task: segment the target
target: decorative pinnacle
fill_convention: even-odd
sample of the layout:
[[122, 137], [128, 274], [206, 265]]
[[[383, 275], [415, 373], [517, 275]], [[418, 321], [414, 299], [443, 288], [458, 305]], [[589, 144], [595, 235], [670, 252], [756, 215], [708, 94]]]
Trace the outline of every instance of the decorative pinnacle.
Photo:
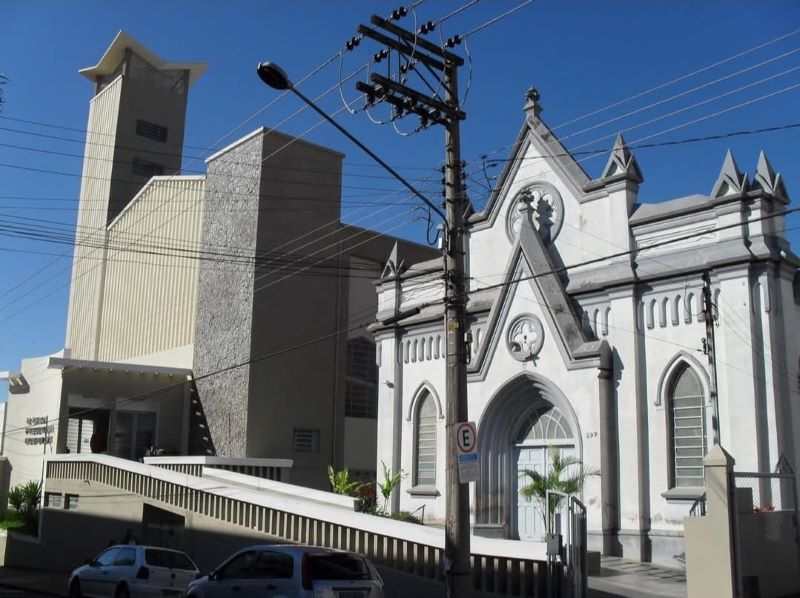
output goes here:
[[531, 86], [525, 94], [526, 102], [524, 108], [525, 112], [532, 110], [535, 117], [538, 117], [542, 110], [542, 107], [540, 103], [540, 93], [535, 87]]

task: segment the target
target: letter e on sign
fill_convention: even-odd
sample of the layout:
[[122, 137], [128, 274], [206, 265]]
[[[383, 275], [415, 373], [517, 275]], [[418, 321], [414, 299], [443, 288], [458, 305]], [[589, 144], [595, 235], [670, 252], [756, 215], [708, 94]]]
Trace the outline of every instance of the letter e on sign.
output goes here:
[[475, 422], [462, 422], [457, 424], [455, 428], [457, 451], [458, 470], [460, 483], [466, 483], [477, 480], [479, 471], [477, 449], [477, 432]]
[[469, 453], [476, 452], [477, 438], [476, 427], [474, 422], [463, 422], [458, 424], [456, 428], [457, 442], [458, 449], [460, 453]]

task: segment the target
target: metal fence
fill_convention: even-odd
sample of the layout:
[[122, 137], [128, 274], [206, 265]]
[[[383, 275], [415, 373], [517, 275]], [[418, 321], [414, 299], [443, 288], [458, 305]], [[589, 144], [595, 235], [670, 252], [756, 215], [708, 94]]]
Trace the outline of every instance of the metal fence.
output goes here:
[[731, 487], [735, 489], [737, 512], [741, 513], [749, 507], [755, 513], [761, 513], [777, 511], [796, 511], [798, 506], [794, 474], [781, 473], [734, 472]]
[[798, 495], [795, 474], [789, 469], [779, 473], [743, 472], [731, 472], [730, 487], [731, 494], [730, 499], [735, 509], [735, 515], [733, 523], [734, 533], [734, 566], [737, 595], [746, 598], [760, 596], [759, 577], [751, 574], [755, 569], [753, 552], [750, 546], [753, 542], [753, 529], [758, 531], [758, 541], [782, 541], [794, 552], [793, 559], [794, 566], [800, 566], [800, 527], [798, 517]]

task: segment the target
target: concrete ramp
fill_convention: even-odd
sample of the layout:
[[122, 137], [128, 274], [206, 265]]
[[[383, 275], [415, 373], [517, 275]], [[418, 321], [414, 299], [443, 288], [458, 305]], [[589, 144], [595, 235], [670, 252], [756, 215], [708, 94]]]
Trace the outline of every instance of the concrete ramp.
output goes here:
[[[376, 565], [425, 580], [441, 582], [444, 539], [443, 529], [354, 512], [352, 499], [279, 482], [206, 467], [196, 476], [103, 455], [76, 454], [51, 456], [46, 463], [45, 494], [60, 494], [63, 502], [69, 497], [76, 510], [43, 508], [39, 542], [35, 548], [37, 564], [49, 569], [67, 569], [96, 553], [131, 528], [143, 541], [157, 536], [159, 543], [188, 551], [205, 572], [237, 548], [255, 543], [294, 542], [351, 550], [368, 556]], [[473, 578], [475, 590], [514, 596], [532, 596], [545, 594], [546, 569], [544, 544], [472, 537]], [[6, 552], [8, 566], [20, 566], [31, 552], [18, 547]], [[63, 546], [50, 547], [61, 543], [65, 537], [76, 552], [65, 556]]]

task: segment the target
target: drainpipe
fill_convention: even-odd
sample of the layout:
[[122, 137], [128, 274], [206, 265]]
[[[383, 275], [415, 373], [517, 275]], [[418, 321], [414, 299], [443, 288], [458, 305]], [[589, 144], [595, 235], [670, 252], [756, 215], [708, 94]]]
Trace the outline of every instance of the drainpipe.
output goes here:
[[601, 361], [598, 374], [599, 398], [601, 466], [601, 513], [604, 556], [620, 556], [618, 536], [620, 525], [619, 498], [619, 455], [616, 400], [614, 391], [612, 354], [608, 343], [604, 341], [601, 346]]

